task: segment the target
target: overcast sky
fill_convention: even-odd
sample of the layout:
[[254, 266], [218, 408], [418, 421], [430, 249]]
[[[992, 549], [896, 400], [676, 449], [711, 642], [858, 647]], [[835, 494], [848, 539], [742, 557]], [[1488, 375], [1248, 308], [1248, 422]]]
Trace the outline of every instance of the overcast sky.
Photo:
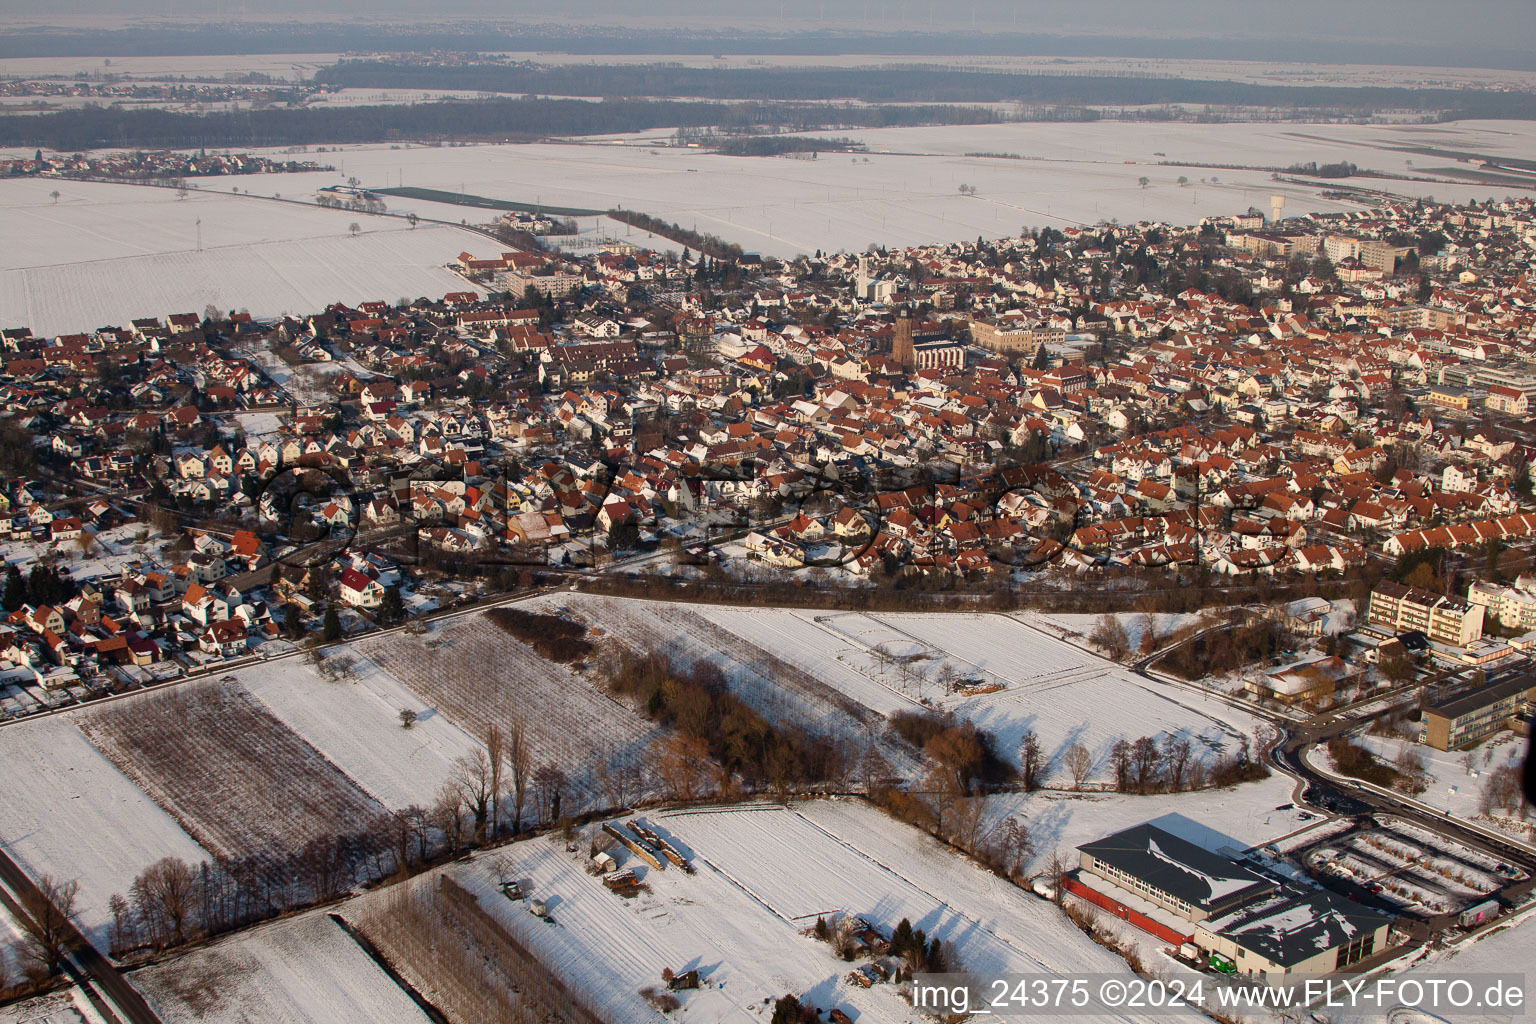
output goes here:
[[254, 19], [312, 16], [423, 21], [446, 16], [539, 22], [574, 21], [594, 26], [615, 23], [798, 31], [820, 24], [883, 30], [1013, 31], [1036, 35], [1144, 36], [1291, 39], [1345, 42], [1472, 46], [1481, 42], [1501, 50], [1536, 51], [1536, 0], [644, 0], [640, 3], [599, 0], [439, 0], [427, 6], [416, 0], [48, 0], [0, 0], [0, 16], [32, 23], [67, 23], [72, 17], [109, 15], [155, 19], [244, 15]]

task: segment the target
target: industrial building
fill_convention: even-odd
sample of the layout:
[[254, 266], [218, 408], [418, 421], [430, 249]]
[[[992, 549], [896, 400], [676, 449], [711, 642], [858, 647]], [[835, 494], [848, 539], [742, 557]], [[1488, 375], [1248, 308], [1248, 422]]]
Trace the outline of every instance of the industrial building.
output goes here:
[[1351, 966], [1385, 948], [1392, 918], [1330, 891], [1273, 879], [1240, 863], [1237, 853], [1213, 852], [1147, 822], [1079, 847], [1079, 869], [1060, 880], [1062, 889], [1170, 943], [1189, 943], [1201, 950], [1212, 967], [1230, 973], [1260, 975], [1325, 974]]
[[1129, 890], [1192, 923], [1233, 910], [1273, 890], [1274, 884], [1223, 856], [1211, 852], [1151, 824], [1142, 824], [1079, 847], [1080, 871]]
[[1196, 926], [1195, 945], [1232, 966], [1236, 973], [1268, 976], [1294, 974], [1325, 974], [1346, 968], [1384, 949], [1392, 918], [1327, 890], [1296, 891], [1286, 887], [1265, 900], [1242, 908], [1222, 918], [1203, 921]]

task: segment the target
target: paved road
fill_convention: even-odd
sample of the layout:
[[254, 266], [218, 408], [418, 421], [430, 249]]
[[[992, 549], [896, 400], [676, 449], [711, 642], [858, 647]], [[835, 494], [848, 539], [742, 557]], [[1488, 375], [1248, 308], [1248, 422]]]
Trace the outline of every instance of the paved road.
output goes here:
[[[99, 1013], [112, 1024], [164, 1024], [144, 998], [112, 963], [89, 943], [76, 927], [70, 923], [72, 955], [66, 965], [66, 971], [85, 993]], [[13, 892], [27, 894], [29, 899], [39, 899], [41, 895], [31, 878], [4, 851], [0, 851], [0, 878]], [[27, 919], [28, 915], [10, 894], [0, 889], [0, 900], [19, 921]]]

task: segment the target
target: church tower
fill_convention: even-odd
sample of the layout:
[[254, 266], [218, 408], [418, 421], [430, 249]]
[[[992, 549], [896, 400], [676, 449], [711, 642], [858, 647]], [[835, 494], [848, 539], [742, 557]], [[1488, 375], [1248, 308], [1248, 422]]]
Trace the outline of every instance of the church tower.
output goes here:
[[892, 357], [905, 371], [910, 372], [916, 368], [915, 352], [913, 342], [913, 329], [910, 310], [904, 306], [896, 314], [894, 335], [892, 345]]

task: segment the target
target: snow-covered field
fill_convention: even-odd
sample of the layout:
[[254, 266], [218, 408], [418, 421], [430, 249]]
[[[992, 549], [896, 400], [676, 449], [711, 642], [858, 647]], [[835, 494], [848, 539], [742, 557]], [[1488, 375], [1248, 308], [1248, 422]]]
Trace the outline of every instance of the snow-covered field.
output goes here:
[[398, 633], [361, 642], [356, 650], [428, 703], [466, 734], [482, 737], [491, 722], [509, 731], [514, 717], [526, 728], [535, 766], [553, 764], [565, 772], [571, 782], [564, 793], [568, 808], [609, 805], [599, 781], [602, 769], [616, 772], [634, 766], [659, 734], [658, 727], [598, 689], [595, 681], [564, 665], [548, 661], [476, 612], [434, 625], [429, 636]]
[[1105, 792], [1079, 793], [1045, 790], [1029, 794], [1011, 793], [987, 797], [987, 821], [993, 829], [1010, 817], [1021, 818], [1035, 844], [1034, 859], [1025, 867], [1031, 874], [1047, 870], [1054, 852], [1070, 865], [1077, 863], [1076, 847], [1149, 820], [1189, 841], [1215, 851], [1228, 844], [1244, 848], [1263, 846], [1304, 829], [1306, 834], [1323, 827], [1323, 819], [1302, 820], [1300, 808], [1276, 809], [1293, 802], [1294, 779], [1277, 774], [1265, 779], [1228, 788], [1187, 793], [1140, 796]]
[[375, 829], [384, 809], [333, 763], [278, 719], [236, 681], [206, 679], [135, 695], [124, 700], [90, 706], [79, 714], [80, 726], [103, 753], [209, 850], [221, 858], [290, 856], [312, 839], [328, 840], [349, 830]]
[[245, 54], [112, 56], [109, 63], [96, 56], [15, 57], [0, 59], [0, 75], [22, 78], [104, 72], [140, 81], [173, 80], [181, 77], [223, 79], [226, 75], [267, 74], [281, 81], [307, 79], [319, 68], [335, 63], [340, 55], [325, 53], [307, 54]]
[[[221, 309], [246, 309], [258, 317], [316, 312], [329, 303], [430, 296], [473, 289], [466, 280], [443, 266], [467, 248], [488, 251], [496, 245], [486, 237], [448, 226], [426, 225], [412, 229], [402, 220], [201, 189], [180, 200], [171, 189], [83, 182], [18, 179], [0, 183], [0, 235], [9, 243], [0, 248], [0, 326], [30, 326], [39, 335], [86, 330], [139, 317], [203, 311], [209, 303]], [[249, 188], [254, 182], [241, 177], [236, 188]], [[362, 229], [355, 237], [348, 230], [354, 222]]]
[[1473, 819], [1481, 813], [1481, 794], [1488, 771], [1519, 759], [1525, 751], [1525, 741], [1508, 733], [1500, 733], [1481, 743], [1470, 751], [1442, 751], [1409, 739], [1367, 734], [1358, 737], [1359, 742], [1388, 763], [1394, 763], [1405, 749], [1422, 759], [1425, 766], [1427, 789], [1415, 799], [1455, 817]]
[[[324, 681], [303, 659], [292, 658], [240, 672], [239, 677], [252, 696], [383, 805], [397, 811], [412, 805], [429, 806], [443, 783], [449, 779], [452, 761], [478, 745], [469, 736], [367, 658], [357, 658], [352, 678], [335, 682]], [[398, 713], [408, 708], [419, 715], [411, 730], [403, 729]]]
[[87, 1018], [76, 1006], [86, 998], [76, 988], [72, 988], [9, 1004], [0, 1008], [0, 1024], [95, 1024], [96, 1018]]
[[[796, 646], [741, 626], [730, 608], [708, 605], [690, 605], [581, 595], [573, 600], [566, 594], [539, 602], [548, 611], [561, 604], [593, 626], [603, 629], [608, 637], [636, 653], [663, 652], [679, 664], [708, 661], [719, 665], [737, 694], [773, 721], [787, 721], [832, 734], [857, 731], [886, 714], [889, 693], [860, 687], [855, 674], [843, 672], [838, 679], [828, 679], [823, 672], [836, 672], [839, 666], [795, 657]], [[784, 621], [786, 610], [767, 610], [769, 623]], [[762, 622], [748, 614], [747, 623]]]
[[135, 876], [154, 860], [173, 855], [195, 865], [209, 856], [172, 818], [114, 766], [72, 724], [74, 716], [51, 716], [0, 728], [0, 761], [12, 767], [13, 782], [0, 806], [0, 840], [6, 852], [35, 877], [49, 873], [57, 879], [78, 881], [81, 925], [87, 933], [104, 944], [110, 919], [106, 904], [113, 893], [127, 893]]
[[[687, 1020], [760, 1022], [764, 1003], [790, 991], [822, 1009], [836, 1006], [865, 1023], [910, 1020], [911, 1009], [886, 985], [862, 990], [844, 980], [850, 968], [824, 944], [800, 933], [822, 912], [845, 911], [861, 915], [888, 933], [903, 918], [946, 942], [953, 961], [975, 971], [1124, 973], [1125, 963], [1081, 934], [1057, 908], [982, 870], [918, 832], [862, 804], [813, 802], [794, 806], [750, 805], [647, 815], [645, 821], [693, 857], [698, 873], [650, 869], [624, 854], [651, 891], [631, 900], [621, 899], [584, 872], [585, 843], [574, 855], [547, 839], [512, 845], [499, 865], [483, 859], [450, 870], [511, 933], [565, 979], [625, 1021], [660, 1021], [635, 991], [643, 985], [658, 985], [662, 968], [700, 970], [705, 987], [682, 996]], [[500, 865], [547, 901], [556, 925], [546, 924], [500, 896], [494, 887]]]
[[430, 1019], [410, 998], [323, 909], [262, 926], [158, 963], [134, 974], [132, 979], [166, 1024], [327, 1024], [344, 1021], [367, 1021], [371, 1024], [424, 1024]]
[[[919, 698], [970, 719], [997, 736], [999, 752], [1013, 758], [1026, 729], [1034, 729], [1050, 761], [1048, 785], [1071, 785], [1060, 759], [1071, 744], [1082, 743], [1094, 758], [1094, 779], [1105, 776], [1110, 749], [1116, 740], [1172, 734], [1190, 739], [1197, 759], [1232, 749], [1241, 734], [1251, 733], [1258, 720], [1219, 701], [1179, 688], [1155, 684], [1030, 625], [1030, 615], [964, 614], [833, 613], [789, 609], [698, 606], [698, 615], [801, 669], [865, 707], [884, 714], [917, 708]], [[969, 680], [1002, 689], [972, 696], [945, 695], [938, 676], [947, 668], [955, 680]], [[893, 659], [881, 665], [880, 650]], [[907, 668], [895, 659], [910, 659]]]
[[[1343, 160], [1392, 173], [1420, 173], [1454, 161], [1402, 151], [1396, 147], [1422, 146], [1525, 157], [1536, 155], [1536, 125], [1522, 122], [1461, 122], [1424, 126], [1371, 126], [1275, 123], [1163, 124], [1105, 121], [1087, 124], [1006, 123], [994, 125], [833, 131], [867, 143], [868, 154], [821, 154], [819, 159], [738, 158], [667, 146], [666, 130], [569, 144], [438, 147], [345, 146], [324, 155], [339, 171], [264, 176], [250, 187], [298, 196], [355, 175], [367, 186], [382, 187], [399, 182], [502, 199], [595, 209], [617, 206], [644, 211], [771, 255], [957, 240], [1015, 235], [1023, 225], [1056, 227], [1110, 220], [1164, 219], [1178, 224], [1268, 205], [1271, 193], [1286, 195], [1288, 214], [1355, 209], [1355, 204], [1321, 197], [1322, 188], [1272, 182], [1268, 170], [1228, 170]], [[1354, 178], [1349, 185], [1448, 200], [1503, 194], [1494, 186]], [[966, 157], [975, 152], [1019, 154], [1019, 160]], [[410, 201], [394, 199], [390, 209], [410, 210]], [[976, 195], [959, 194], [961, 183], [976, 186]]]

